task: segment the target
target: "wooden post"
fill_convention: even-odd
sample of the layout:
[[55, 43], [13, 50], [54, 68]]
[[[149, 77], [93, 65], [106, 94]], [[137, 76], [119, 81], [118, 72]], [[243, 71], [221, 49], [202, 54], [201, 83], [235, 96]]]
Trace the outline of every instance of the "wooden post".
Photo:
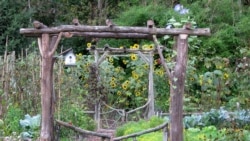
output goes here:
[[188, 49], [187, 35], [185, 34], [181, 34], [178, 36], [177, 43], [177, 49], [176, 64], [172, 73], [171, 85], [170, 92], [170, 100], [171, 98], [170, 105], [170, 141], [183, 141], [183, 100], [184, 88], [186, 72], [187, 59]]
[[148, 98], [150, 101], [149, 105], [148, 106], [148, 114], [147, 118], [149, 119], [150, 118], [154, 115], [154, 95], [153, 80], [153, 74], [154, 70], [153, 65], [153, 54], [151, 51], [149, 54], [149, 69], [150, 67], [149, 72], [149, 78], [148, 82], [149, 80], [148, 87]]
[[[95, 120], [97, 124], [97, 130], [100, 129], [100, 123], [101, 125], [100, 120], [100, 107], [101, 109], [100, 104], [100, 100], [98, 90], [96, 90], [96, 94], [95, 105]], [[97, 50], [94, 51], [95, 64], [93, 65], [96, 65], [96, 70], [94, 70], [98, 72], [95, 72], [97, 79], [97, 89], [99, 86], [98, 82], [100, 81], [99, 71], [98, 73], [99, 69], [98, 71], [98, 64], [99, 54]]]
[[53, 141], [54, 139], [54, 112], [55, 100], [53, 94], [53, 70], [54, 60], [53, 56], [61, 37], [61, 32], [57, 38], [56, 36], [51, 38], [50, 35], [45, 33], [46, 34], [42, 34], [42, 36], [41, 40], [37, 40], [41, 43], [39, 43], [39, 48], [42, 59], [41, 72], [41, 97], [42, 113], [41, 130], [40, 137], [40, 141]]

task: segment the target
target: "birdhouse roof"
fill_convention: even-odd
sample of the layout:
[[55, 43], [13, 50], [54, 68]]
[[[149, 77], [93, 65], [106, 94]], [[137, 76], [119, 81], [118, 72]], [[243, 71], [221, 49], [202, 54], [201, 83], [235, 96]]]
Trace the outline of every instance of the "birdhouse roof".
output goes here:
[[59, 54], [59, 55], [63, 55], [64, 56], [69, 53], [72, 52], [73, 54], [73, 50], [74, 49], [70, 48], [66, 50]]

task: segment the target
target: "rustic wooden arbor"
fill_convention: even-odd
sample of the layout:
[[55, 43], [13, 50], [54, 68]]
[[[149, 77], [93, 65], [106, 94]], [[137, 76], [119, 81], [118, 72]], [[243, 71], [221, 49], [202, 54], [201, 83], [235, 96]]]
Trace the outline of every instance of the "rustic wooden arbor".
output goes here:
[[[171, 98], [170, 107], [170, 141], [183, 141], [183, 125], [182, 121], [183, 111], [183, 102], [184, 84], [185, 80], [187, 59], [188, 49], [188, 45], [187, 41], [188, 35], [209, 36], [210, 34], [210, 28], [191, 29], [193, 30], [182, 28], [167, 29], [163, 28], [155, 28], [154, 25], [146, 27], [138, 27], [116, 26], [88, 26], [76, 24], [74, 25], [63, 25], [61, 26], [48, 28], [48, 27], [37, 21], [34, 21], [34, 28], [21, 28], [20, 33], [26, 36], [31, 37], [37, 37], [38, 39], [39, 48], [42, 60], [41, 69], [41, 95], [42, 113], [42, 117], [40, 139], [42, 141], [53, 141], [54, 139], [53, 130], [54, 132], [54, 106], [55, 100], [53, 94], [53, 85], [52, 81], [53, 75], [54, 54], [60, 41], [61, 37], [69, 37], [78, 36], [92, 38], [113, 38], [144, 39], [153, 40], [157, 48], [163, 66], [165, 70], [166, 75], [169, 79], [170, 85], [170, 100]], [[168, 67], [162, 54], [163, 47], [157, 40], [158, 37], [161, 37], [165, 35], [172, 35], [176, 37], [176, 47], [177, 53], [175, 66], [171, 71]]]
[[[154, 49], [149, 49], [145, 50], [139, 49], [117, 48], [112, 48], [107, 44], [103, 47], [105, 48], [98, 48], [95, 46], [94, 45], [87, 49], [94, 55], [95, 60], [93, 66], [90, 67], [94, 67], [97, 69], [93, 69], [98, 72], [93, 73], [95, 74], [99, 74], [98, 71], [98, 68], [101, 63], [106, 59], [108, 55], [112, 55], [117, 56], [117, 55], [122, 56], [127, 56], [130, 54], [137, 54], [145, 63], [149, 65], [148, 82], [148, 99], [146, 104], [142, 106], [127, 112], [126, 113], [124, 109], [122, 112], [123, 114], [123, 118], [126, 117], [123, 120], [127, 121], [128, 114], [136, 111], [143, 108], [148, 107], [147, 117], [148, 119], [154, 115], [154, 99], [153, 72], [154, 72], [153, 65], [153, 54], [154, 54], [156, 50]], [[99, 130], [100, 124], [100, 103], [99, 98], [96, 98], [95, 111], [95, 119], [97, 123], [97, 127]], [[108, 105], [104, 103], [104, 105], [108, 106], [109, 107]], [[93, 92], [92, 94], [96, 93], [97, 92]], [[100, 79], [100, 78], [98, 75], [98, 79]], [[100, 80], [98, 82], [94, 82], [96, 83], [100, 82]], [[113, 109], [115, 108], [110, 107]], [[94, 94], [97, 95], [99, 94]]]

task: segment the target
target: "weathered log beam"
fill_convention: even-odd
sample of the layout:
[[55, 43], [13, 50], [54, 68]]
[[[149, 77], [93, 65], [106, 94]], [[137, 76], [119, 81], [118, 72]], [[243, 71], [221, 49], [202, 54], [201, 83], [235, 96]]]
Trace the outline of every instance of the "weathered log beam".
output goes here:
[[134, 33], [119, 33], [103, 32], [99, 33], [101, 32], [71, 32], [73, 35], [74, 36], [86, 37], [97, 38], [107, 38], [124, 39], [145, 39], [152, 40], [152, 36], [148, 35], [150, 34]]
[[[151, 52], [156, 52], [156, 49], [147, 49], [149, 50], [137, 49], [124, 48], [120, 48], [116, 47], [118, 48], [112, 47], [110, 47], [109, 50], [109, 54], [124, 54], [137, 53], [139, 52], [147, 54]], [[101, 53], [105, 53], [105, 48], [95, 48], [95, 47], [94, 45], [93, 48], [94, 46], [93, 50], [92, 48], [87, 48], [87, 50], [88, 50], [92, 53], [96, 50], [97, 52], [103, 54]]]
[[95, 132], [82, 129], [78, 127], [72, 125], [68, 123], [62, 121], [56, 120], [56, 123], [63, 126], [67, 128], [69, 128], [79, 133], [83, 134], [96, 136], [110, 139], [112, 137], [106, 134]]
[[[143, 39], [152, 40], [152, 36], [148, 34], [132, 33], [116, 33], [104, 32], [100, 33], [96, 32], [63, 32], [64, 37], [68, 38], [73, 37], [80, 37], [97, 38], [106, 38], [123, 39]], [[41, 34], [33, 33], [25, 33], [24, 35], [28, 37], [40, 37]], [[65, 36], [65, 34], [70, 34], [70, 37]], [[58, 34], [56, 33], [54, 33], [50, 35], [52, 35], [53, 36]], [[161, 37], [163, 36], [159, 36], [157, 37]]]
[[150, 35], [154, 34], [158, 36], [169, 35], [176, 35], [183, 34], [203, 36], [208, 36], [211, 34], [209, 28], [199, 28], [191, 30], [180, 28], [167, 29], [163, 28], [155, 28], [139, 27], [119, 26], [115, 26], [111, 28], [107, 26], [90, 26], [82, 25], [78, 26], [70, 25], [62, 25], [62, 26], [46, 28], [39, 29], [33, 28], [22, 28], [20, 29], [20, 33], [28, 36], [41, 36], [42, 33], [54, 34], [58, 34], [61, 32], [78, 32], [82, 33], [84, 32], [103, 33], [130, 33], [145, 34]]

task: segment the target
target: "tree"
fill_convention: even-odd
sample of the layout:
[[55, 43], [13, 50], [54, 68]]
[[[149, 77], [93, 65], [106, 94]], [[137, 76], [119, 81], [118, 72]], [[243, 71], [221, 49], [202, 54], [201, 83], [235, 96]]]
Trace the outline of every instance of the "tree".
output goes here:
[[29, 41], [18, 33], [18, 32], [21, 27], [26, 26], [29, 24], [29, 20], [32, 15], [32, 11], [31, 10], [27, 8], [25, 0], [17, 1], [19, 2], [13, 1], [2, 1], [4, 0], [0, 1], [0, 8], [1, 6], [0, 13], [0, 18], [1, 16], [0, 23], [0, 50], [0, 54], [4, 54], [5, 47], [7, 47], [7, 51], [16, 51], [18, 55], [21, 50], [22, 47], [28, 46]]

